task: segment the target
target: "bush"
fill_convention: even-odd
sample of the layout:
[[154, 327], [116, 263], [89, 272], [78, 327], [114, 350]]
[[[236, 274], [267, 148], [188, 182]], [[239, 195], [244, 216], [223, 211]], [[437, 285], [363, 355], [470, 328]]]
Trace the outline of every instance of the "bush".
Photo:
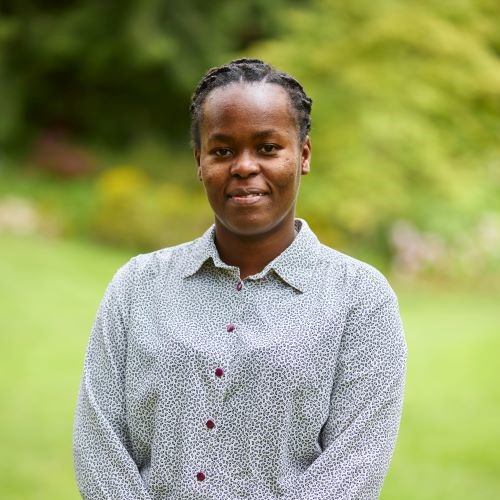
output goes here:
[[103, 242], [132, 247], [141, 251], [146, 251], [176, 244], [198, 237], [211, 224], [212, 215], [203, 193], [199, 191], [191, 191], [182, 186], [165, 182], [155, 183], [139, 168], [132, 166], [119, 166], [104, 171], [98, 178], [96, 188], [96, 203], [91, 220], [91, 231], [96, 238]]

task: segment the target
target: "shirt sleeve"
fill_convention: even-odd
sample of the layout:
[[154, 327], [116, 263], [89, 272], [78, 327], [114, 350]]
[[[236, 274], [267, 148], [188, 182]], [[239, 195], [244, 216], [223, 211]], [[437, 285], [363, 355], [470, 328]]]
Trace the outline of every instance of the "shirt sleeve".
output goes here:
[[378, 498], [391, 459], [399, 427], [402, 408], [407, 351], [396, 296], [382, 275], [376, 272], [374, 281], [361, 287], [357, 292], [359, 299], [348, 315], [342, 339], [331, 398], [329, 416], [321, 432], [319, 442], [323, 451], [300, 478], [293, 500], [372, 500]]
[[127, 298], [130, 294], [129, 263], [118, 271], [108, 287], [100, 305], [92, 330], [87, 350], [77, 405], [73, 437], [73, 451], [76, 479], [82, 498], [89, 500], [151, 500], [136, 464], [132, 458], [125, 413], [125, 390], [124, 386], [129, 306]]

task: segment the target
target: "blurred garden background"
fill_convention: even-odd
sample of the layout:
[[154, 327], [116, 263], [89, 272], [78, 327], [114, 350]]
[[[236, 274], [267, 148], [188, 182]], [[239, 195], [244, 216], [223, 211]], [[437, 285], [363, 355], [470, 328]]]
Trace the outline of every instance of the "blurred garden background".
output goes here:
[[496, 0], [352, 0], [211, 0], [124, 0], [120, 2], [0, 0], [0, 499], [66, 500], [79, 498], [73, 478], [71, 447], [72, 421], [86, 344], [98, 303], [111, 276], [131, 255], [194, 239], [212, 223], [211, 213], [197, 178], [189, 142], [189, 96], [207, 68], [241, 56], [262, 58], [297, 77], [313, 100], [313, 158], [311, 175], [303, 179], [298, 212], [325, 243], [376, 266], [387, 275], [399, 295], [409, 350], [406, 398], [399, 440], [381, 500], [500, 499], [500, 392], [498, 362], [500, 338], [500, 3]]

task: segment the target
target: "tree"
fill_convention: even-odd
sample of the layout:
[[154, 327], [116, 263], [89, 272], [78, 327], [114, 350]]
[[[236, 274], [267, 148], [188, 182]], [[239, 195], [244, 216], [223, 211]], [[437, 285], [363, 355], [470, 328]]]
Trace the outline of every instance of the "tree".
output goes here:
[[500, 207], [500, 33], [500, 4], [491, 0], [454, 2], [438, 0], [408, 2], [388, 0], [343, 2], [339, 0], [314, 0], [308, 9], [291, 8], [283, 19], [284, 32], [278, 39], [256, 43], [250, 53], [267, 56], [273, 63], [298, 76], [314, 99], [313, 114], [313, 175], [304, 182], [301, 210], [337, 244], [345, 239], [367, 241], [387, 247], [388, 233], [395, 217], [407, 219], [423, 230], [437, 232], [445, 238], [455, 238], [470, 227], [485, 210], [498, 211]]
[[0, 116], [0, 145], [10, 147], [23, 145], [43, 130], [61, 129], [83, 140], [101, 140], [108, 145], [122, 145], [142, 134], [155, 133], [170, 141], [187, 141], [189, 96], [196, 82], [208, 68], [228, 57], [229, 53], [244, 49], [252, 42], [272, 33], [278, 12], [287, 0], [251, 0], [246, 2], [189, 0], [124, 0], [120, 2], [104, 2], [97, 0], [61, 2], [54, 0], [39, 2], [32, 0], [4, 0], [0, 6], [0, 97], [2, 109]]

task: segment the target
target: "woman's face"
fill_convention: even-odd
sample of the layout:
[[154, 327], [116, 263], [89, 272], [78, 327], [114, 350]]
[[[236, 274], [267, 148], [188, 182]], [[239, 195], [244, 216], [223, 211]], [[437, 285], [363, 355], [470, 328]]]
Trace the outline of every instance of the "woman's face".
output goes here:
[[299, 138], [295, 115], [287, 92], [280, 85], [265, 83], [234, 83], [213, 90], [205, 99], [200, 127], [200, 148], [194, 151], [198, 167], [198, 174], [203, 182], [209, 202], [214, 212], [217, 227], [238, 236], [259, 236], [293, 226], [296, 198], [300, 182], [300, 176], [309, 173], [311, 147], [309, 137], [302, 143]]

